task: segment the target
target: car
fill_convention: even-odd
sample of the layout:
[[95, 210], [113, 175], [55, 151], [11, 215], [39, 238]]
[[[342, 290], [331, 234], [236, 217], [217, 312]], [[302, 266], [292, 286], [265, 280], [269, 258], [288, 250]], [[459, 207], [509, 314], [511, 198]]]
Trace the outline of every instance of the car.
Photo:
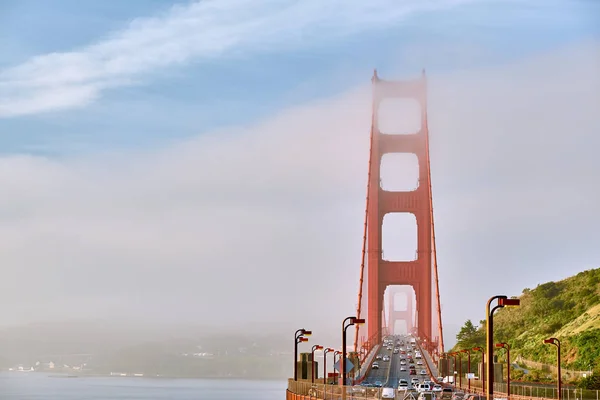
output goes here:
[[401, 360], [400, 363], [400, 365], [406, 365], [406, 361], [405, 360]]
[[423, 369], [423, 370], [420, 371], [420, 375], [427, 375], [427, 371]]
[[394, 349], [393, 352], [393, 354], [398, 354], [399, 352], [399, 350], [398, 349]]
[[419, 365], [423, 365], [423, 362], [421, 360], [417, 360], [416, 364]]
[[390, 361], [390, 357], [386, 355], [386, 356], [383, 357], [383, 361], [385, 362], [389, 362]]
[[410, 370], [409, 374], [412, 375], [416, 375], [416, 370], [414, 369], [410, 369]]
[[379, 369], [379, 363], [375, 362], [372, 364], [372, 369]]
[[383, 355], [381, 354], [377, 354], [376, 356], [376, 360], [381, 360], [383, 357]]
[[434, 392], [442, 392], [443, 390], [442, 386], [438, 384], [434, 384], [432, 390]]
[[430, 384], [426, 383], [422, 383], [418, 386], [420, 387], [416, 390], [419, 392], [428, 392], [432, 391], [432, 388]]
[[396, 395], [394, 388], [388, 387], [384, 387], [381, 394], [381, 398], [386, 398], [395, 399]]
[[406, 366], [401, 366], [400, 369], [401, 372], [406, 372], [407, 370]]
[[375, 381], [374, 384], [374, 386], [378, 387], [382, 387], [383, 385], [383, 383], [382, 382], [378, 380], [379, 381]]

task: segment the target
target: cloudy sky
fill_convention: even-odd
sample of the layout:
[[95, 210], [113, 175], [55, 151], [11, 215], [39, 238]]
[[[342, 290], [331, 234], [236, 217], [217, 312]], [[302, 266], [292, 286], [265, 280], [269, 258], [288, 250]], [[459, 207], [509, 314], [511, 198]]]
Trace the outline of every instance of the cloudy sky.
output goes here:
[[[427, 67], [433, 185], [443, 318], [449, 343], [466, 318], [482, 319], [485, 300], [496, 293], [519, 294], [522, 289], [600, 265], [598, 238], [600, 191], [600, 3], [589, 0], [502, 1], [498, 0], [382, 0], [360, 1], [322, 0], [88, 1], [4, 0], [0, 2], [0, 284], [0, 311], [4, 324], [86, 316], [136, 318], [175, 322], [206, 321], [219, 326], [245, 325], [293, 328], [302, 325], [337, 334], [341, 320], [355, 310], [361, 248], [370, 120], [370, 79], [375, 67], [385, 79], [414, 78]], [[384, 173], [384, 185], [411, 185], [411, 165]], [[411, 253], [410, 240], [386, 241], [383, 250]]]

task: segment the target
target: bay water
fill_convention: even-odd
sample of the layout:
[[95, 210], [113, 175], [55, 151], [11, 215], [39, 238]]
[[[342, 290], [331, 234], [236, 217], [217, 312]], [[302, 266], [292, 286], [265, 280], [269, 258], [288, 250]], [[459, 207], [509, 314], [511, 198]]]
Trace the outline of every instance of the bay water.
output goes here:
[[7, 400], [280, 400], [285, 398], [286, 381], [235, 380], [231, 379], [167, 379], [115, 377], [52, 377], [46, 374], [33, 372], [25, 373], [0, 373], [0, 400]]

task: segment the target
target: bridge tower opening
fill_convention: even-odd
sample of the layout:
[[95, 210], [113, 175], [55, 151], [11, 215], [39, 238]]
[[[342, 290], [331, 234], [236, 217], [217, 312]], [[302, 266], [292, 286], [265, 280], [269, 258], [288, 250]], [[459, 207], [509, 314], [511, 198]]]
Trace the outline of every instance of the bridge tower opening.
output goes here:
[[[413, 324], [406, 329], [415, 332], [423, 340], [434, 342], [436, 348], [431, 350], [443, 351], [442, 323], [439, 296], [432, 199], [427, 116], [427, 84], [424, 70], [420, 78], [406, 81], [389, 81], [380, 79], [376, 70], [372, 79], [372, 120], [365, 225], [359, 294], [358, 315], [368, 321], [360, 337], [362, 341], [380, 343], [384, 325], [389, 332], [395, 328], [396, 321], [409, 321]], [[414, 256], [407, 259], [391, 259], [383, 254], [382, 242], [384, 219], [388, 216], [399, 213], [410, 214], [416, 223], [416, 250]], [[406, 190], [398, 190], [382, 184], [382, 159], [398, 154], [407, 154], [416, 159], [418, 170], [416, 176], [417, 182]], [[397, 116], [403, 111], [388, 107], [382, 110], [388, 104], [392, 105], [398, 100], [411, 101], [418, 106], [417, 123], [407, 132], [390, 132], [385, 121], [381, 121], [382, 113], [391, 112]], [[384, 305], [384, 293], [389, 286], [403, 286], [414, 292], [414, 312], [393, 311], [393, 304]], [[402, 247], [406, 245], [404, 238], [398, 238], [395, 246]], [[383, 309], [388, 309], [388, 319], [384, 322]], [[407, 172], [399, 169], [395, 174], [402, 174]], [[355, 347], [360, 339], [357, 331]]]

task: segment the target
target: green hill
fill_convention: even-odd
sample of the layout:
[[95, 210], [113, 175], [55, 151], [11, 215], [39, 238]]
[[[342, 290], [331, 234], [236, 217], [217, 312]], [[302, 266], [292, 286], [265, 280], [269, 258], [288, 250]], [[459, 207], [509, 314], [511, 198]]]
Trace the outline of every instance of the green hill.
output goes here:
[[[556, 351], [554, 346], [542, 344], [542, 339], [556, 337], [561, 340], [562, 367], [577, 370], [586, 370], [595, 369], [600, 371], [600, 268], [582, 272], [569, 278], [556, 282], [549, 282], [539, 285], [534, 289], [524, 289], [520, 298], [521, 306], [517, 308], [507, 308], [498, 310], [495, 314], [494, 321], [495, 342], [508, 342], [511, 346], [511, 360], [520, 355], [525, 359], [553, 365], [556, 361]], [[452, 351], [485, 345], [485, 319], [478, 328], [468, 320], [457, 336], [458, 343]], [[496, 354], [503, 355], [502, 351]]]

